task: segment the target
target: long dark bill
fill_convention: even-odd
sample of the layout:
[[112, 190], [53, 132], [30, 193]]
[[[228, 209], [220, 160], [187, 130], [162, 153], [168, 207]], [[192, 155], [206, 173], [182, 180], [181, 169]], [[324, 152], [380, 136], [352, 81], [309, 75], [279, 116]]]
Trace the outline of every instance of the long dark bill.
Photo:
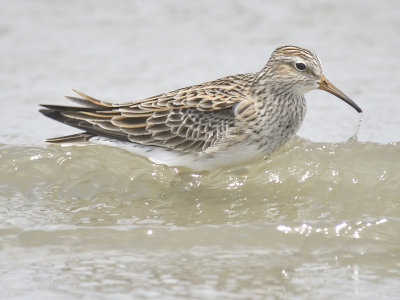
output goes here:
[[336, 96], [354, 108], [358, 113], [362, 113], [362, 109], [352, 100], [336, 87], [329, 81], [323, 76], [321, 76], [318, 89], [320, 89], [328, 92]]

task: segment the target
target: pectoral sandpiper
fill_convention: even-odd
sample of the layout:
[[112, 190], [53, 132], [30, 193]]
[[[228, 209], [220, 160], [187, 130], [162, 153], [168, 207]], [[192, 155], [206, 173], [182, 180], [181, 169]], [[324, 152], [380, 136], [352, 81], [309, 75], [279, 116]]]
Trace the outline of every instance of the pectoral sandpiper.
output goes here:
[[306, 108], [305, 93], [314, 89], [324, 90], [338, 97], [361, 113], [361, 108], [324, 77], [321, 63], [318, 57], [308, 50], [293, 46], [283, 46], [276, 49], [272, 54], [266, 65], [259, 72], [234, 75], [150, 97], [136, 102], [117, 104], [100, 101], [77, 91], [81, 98], [66, 97], [83, 106], [79, 107], [48, 105], [42, 105], [45, 109], [39, 110], [46, 116], [82, 130], [82, 133], [47, 140], [48, 142], [69, 144], [87, 142], [116, 146], [147, 157], [154, 162], [175, 166], [186, 166], [196, 170], [210, 169], [224, 165], [250, 160], [254, 158], [267, 156], [290, 140], [297, 132], [305, 116]]

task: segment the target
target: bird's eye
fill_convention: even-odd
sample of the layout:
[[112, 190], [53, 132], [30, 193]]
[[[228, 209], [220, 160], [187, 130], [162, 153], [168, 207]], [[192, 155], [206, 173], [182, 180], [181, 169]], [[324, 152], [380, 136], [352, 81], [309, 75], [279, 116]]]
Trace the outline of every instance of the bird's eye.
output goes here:
[[307, 67], [306, 64], [305, 64], [301, 62], [297, 62], [299, 63], [295, 63], [295, 66], [297, 70], [302, 71], [306, 70]]

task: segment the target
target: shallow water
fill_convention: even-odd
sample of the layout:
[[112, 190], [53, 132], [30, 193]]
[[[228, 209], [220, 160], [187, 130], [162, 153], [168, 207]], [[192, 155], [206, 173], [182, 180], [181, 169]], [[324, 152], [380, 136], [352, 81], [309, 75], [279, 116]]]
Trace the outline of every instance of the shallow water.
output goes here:
[[[84, 2], [42, 1], [6, 1], [0, 12], [0, 66], [0, 100], [3, 108], [0, 129], [0, 298], [11, 299], [369, 299], [400, 299], [400, 143], [399, 60], [393, 59], [394, 49], [400, 48], [399, 4], [395, 1], [336, 1], [334, 5], [321, 1], [296, 2], [246, 1], [202, 1], [189, 4], [183, 1], [118, 2], [112, 6], [108, 1]], [[39, 103], [68, 103], [62, 97], [71, 86], [93, 95], [118, 101], [131, 100], [230, 74], [259, 70], [275, 46], [283, 44], [295, 44], [310, 48], [319, 54], [326, 69], [326, 76], [364, 109], [364, 116], [357, 138], [351, 138], [357, 130], [358, 114], [339, 100], [321, 91], [307, 94], [309, 110], [299, 137], [267, 159], [208, 172], [199, 172], [153, 164], [144, 158], [106, 146], [67, 147], [49, 146], [43, 142], [44, 138], [77, 132], [41, 116], [37, 111]]]
[[30, 295], [33, 288], [39, 297], [57, 295], [76, 297], [120, 294], [146, 298], [160, 297], [165, 298], [236, 298], [249, 297], [262, 299], [269, 295], [285, 298], [309, 296], [313, 298], [362, 297], [394, 297], [399, 294], [400, 264], [398, 230], [400, 226], [398, 189], [400, 174], [394, 162], [400, 160], [400, 147], [398, 143], [383, 145], [353, 141], [339, 144], [316, 143], [298, 139], [267, 160], [253, 162], [236, 169], [197, 173], [156, 165], [122, 150], [98, 146], [58, 148], [52, 147], [2, 146], [0, 150], [1, 216], [1, 288], [7, 296]]

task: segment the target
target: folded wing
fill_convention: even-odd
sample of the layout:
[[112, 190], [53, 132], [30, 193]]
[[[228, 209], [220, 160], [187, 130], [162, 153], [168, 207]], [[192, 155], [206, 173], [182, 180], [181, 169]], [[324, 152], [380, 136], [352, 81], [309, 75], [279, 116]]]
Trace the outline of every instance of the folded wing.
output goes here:
[[185, 152], [202, 151], [215, 144], [216, 140], [228, 129], [234, 126], [234, 113], [231, 106], [244, 100], [242, 75], [240, 84], [235, 84], [235, 76], [226, 77], [215, 81], [162, 94], [136, 102], [120, 104], [114, 104], [98, 100], [80, 92], [74, 91], [82, 97], [66, 97], [83, 106], [79, 107], [70, 106], [42, 105], [44, 109], [40, 110], [44, 115], [68, 125], [84, 130], [83, 133], [65, 137], [51, 139], [47, 142], [60, 143], [67, 143], [90, 140], [92, 136], [102, 136], [123, 141], [162, 147]]

